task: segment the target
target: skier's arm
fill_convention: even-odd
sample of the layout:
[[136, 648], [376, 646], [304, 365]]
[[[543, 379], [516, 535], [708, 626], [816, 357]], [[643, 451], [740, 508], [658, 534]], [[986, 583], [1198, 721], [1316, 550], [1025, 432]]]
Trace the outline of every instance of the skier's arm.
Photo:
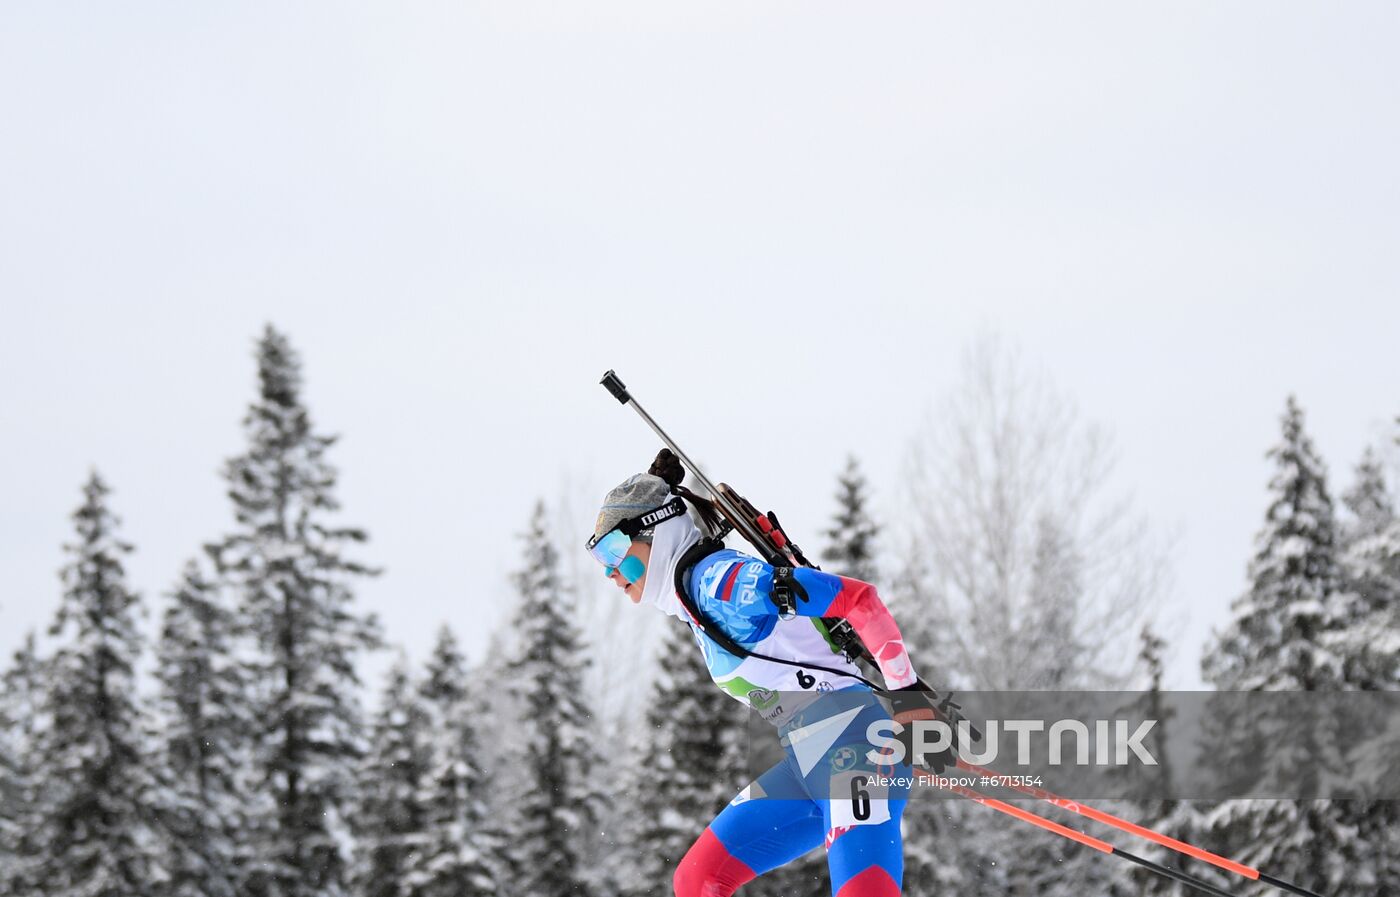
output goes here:
[[918, 680], [893, 617], [871, 583], [844, 577], [834, 577], [841, 581], [842, 587], [823, 616], [836, 616], [846, 619], [871, 653], [888, 687], [898, 689], [914, 685]]
[[[798, 615], [816, 617], [840, 617], [847, 620], [873, 656], [889, 688], [896, 689], [913, 685], [917, 678], [894, 619], [871, 584], [809, 568], [796, 568], [793, 575], [808, 597], [796, 601], [795, 610]], [[780, 611], [773, 597], [773, 567], [761, 561], [737, 562], [718, 577], [711, 600], [728, 603], [733, 610], [745, 615], [777, 615]]]

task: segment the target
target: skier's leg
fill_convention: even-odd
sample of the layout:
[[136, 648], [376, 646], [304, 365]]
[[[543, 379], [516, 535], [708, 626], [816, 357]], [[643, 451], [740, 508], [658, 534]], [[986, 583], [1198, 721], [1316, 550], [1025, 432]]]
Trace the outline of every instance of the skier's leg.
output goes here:
[[868, 724], [889, 718], [877, 704], [863, 712], [804, 779], [821, 810], [833, 897], [900, 897], [904, 861], [900, 821], [908, 798], [910, 766], [880, 766], [867, 757], [872, 746], [864, 739]]
[[900, 821], [904, 801], [889, 800], [890, 805], [898, 804], [897, 812], [893, 807], [889, 818], [877, 825], [862, 824], [832, 829], [827, 836], [828, 865], [834, 897], [898, 897], [901, 892], [903, 854]]
[[800, 781], [786, 762], [780, 762], [747, 787], [726, 806], [704, 831], [679, 864], [674, 879], [675, 897], [729, 897], [743, 884], [822, 845], [824, 829], [821, 808], [810, 800], [768, 797], [775, 794], [791, 795], [800, 793]]

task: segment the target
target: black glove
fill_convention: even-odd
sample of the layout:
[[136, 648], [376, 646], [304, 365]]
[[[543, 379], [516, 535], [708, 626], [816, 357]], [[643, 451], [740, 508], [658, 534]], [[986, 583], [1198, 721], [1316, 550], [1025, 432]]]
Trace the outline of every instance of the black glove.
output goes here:
[[[962, 718], [958, 706], [948, 698], [939, 699], [938, 693], [921, 681], [917, 681], [912, 685], [889, 693], [893, 719], [904, 727], [898, 738], [904, 746], [906, 761], [912, 764], [925, 766], [938, 775], [957, 765], [957, 720]], [[915, 758], [913, 753], [915, 724], [919, 721], [929, 721], [937, 719], [946, 722], [950, 728], [950, 745], [939, 751], [926, 751], [921, 758]]]

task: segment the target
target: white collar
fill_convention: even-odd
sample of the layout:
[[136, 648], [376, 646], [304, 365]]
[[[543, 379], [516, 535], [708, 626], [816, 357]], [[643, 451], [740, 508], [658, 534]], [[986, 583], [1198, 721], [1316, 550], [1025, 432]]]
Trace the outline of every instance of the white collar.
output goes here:
[[672, 616], [688, 621], [689, 617], [675, 591], [675, 571], [681, 557], [689, 548], [700, 540], [700, 533], [688, 513], [663, 522], [654, 528], [646, 578], [640, 603], [650, 605]]

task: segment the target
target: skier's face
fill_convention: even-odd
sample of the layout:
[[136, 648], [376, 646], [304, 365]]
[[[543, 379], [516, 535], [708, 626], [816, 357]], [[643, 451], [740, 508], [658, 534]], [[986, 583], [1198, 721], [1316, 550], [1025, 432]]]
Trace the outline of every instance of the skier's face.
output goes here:
[[[618, 569], [614, 569], [609, 578], [619, 587], [623, 589], [625, 593], [633, 603], [640, 603], [647, 576], [646, 572], [635, 582], [629, 583]], [[651, 549], [650, 543], [639, 542], [634, 540], [630, 546], [626, 556], [635, 557], [645, 565], [649, 565]]]

